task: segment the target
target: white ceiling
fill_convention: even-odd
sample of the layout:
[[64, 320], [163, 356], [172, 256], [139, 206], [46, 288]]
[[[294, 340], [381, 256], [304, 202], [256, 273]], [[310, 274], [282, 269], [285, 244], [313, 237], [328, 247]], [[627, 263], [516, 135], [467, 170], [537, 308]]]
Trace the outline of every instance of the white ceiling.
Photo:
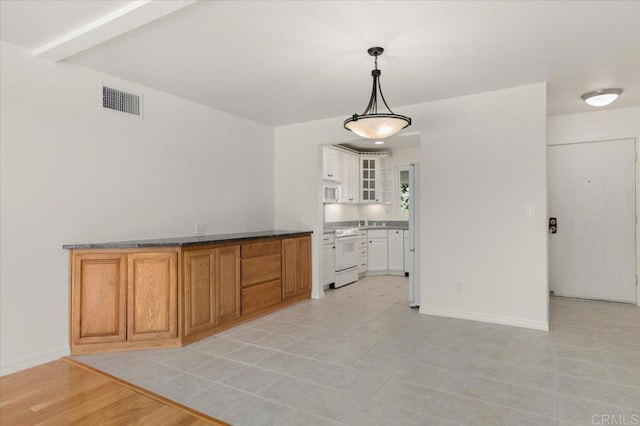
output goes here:
[[[363, 112], [369, 98], [372, 62], [365, 49], [378, 44], [386, 49], [379, 62], [383, 90], [391, 107], [395, 107], [540, 82], [548, 81], [548, 115], [594, 111], [578, 98], [582, 93], [604, 87], [623, 87], [625, 92], [611, 107], [640, 106], [640, 2], [605, 1], [493, 2], [346, 1], [342, 2], [254, 1], [201, 1], [71, 57], [69, 61], [268, 124], [281, 125]], [[82, 24], [127, 2], [85, 0], [36, 2], [2, 0], [2, 39], [32, 49]]]

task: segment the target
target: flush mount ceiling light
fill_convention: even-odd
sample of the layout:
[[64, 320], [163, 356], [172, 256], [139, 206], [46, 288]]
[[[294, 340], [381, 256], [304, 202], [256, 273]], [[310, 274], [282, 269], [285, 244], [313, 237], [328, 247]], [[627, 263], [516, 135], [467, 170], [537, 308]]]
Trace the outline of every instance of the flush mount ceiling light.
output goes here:
[[384, 141], [382, 141], [378, 140], [380, 141], [375, 141], [374, 144], [379, 145], [385, 144], [384, 143]]
[[[387, 104], [382, 92], [379, 80], [381, 72], [377, 67], [377, 59], [385, 50], [381, 47], [373, 47], [368, 49], [368, 53], [375, 58], [375, 69], [371, 72], [373, 79], [373, 86], [371, 95], [368, 106], [361, 115], [356, 114], [344, 121], [344, 128], [353, 132], [362, 137], [373, 139], [382, 139], [394, 135], [411, 124], [411, 118], [393, 113]], [[383, 112], [378, 113], [377, 107], [378, 91], [388, 113]]]
[[623, 91], [623, 89], [619, 88], [612, 88], [608, 89], [603, 89], [583, 94], [581, 98], [588, 104], [595, 107], [605, 106], [611, 103], [616, 100]]

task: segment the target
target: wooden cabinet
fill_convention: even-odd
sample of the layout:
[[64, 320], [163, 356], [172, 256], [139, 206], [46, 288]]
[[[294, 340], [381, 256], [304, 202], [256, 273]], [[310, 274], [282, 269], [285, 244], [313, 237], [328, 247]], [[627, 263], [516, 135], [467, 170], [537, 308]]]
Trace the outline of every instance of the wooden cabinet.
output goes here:
[[131, 248], [73, 248], [70, 254], [70, 339], [71, 353], [75, 355], [88, 353], [185, 345], [208, 336], [249, 318], [265, 314], [310, 296], [311, 286], [311, 238], [307, 232], [289, 238], [275, 237], [249, 240], [245, 243], [215, 243], [199, 246], [152, 248], [143, 249]]
[[282, 243], [282, 300], [300, 295], [309, 293], [311, 288], [311, 272], [310, 268], [311, 248], [311, 240], [309, 236], [296, 238], [284, 239]]
[[177, 253], [134, 253], [128, 255], [128, 276], [127, 297], [128, 301], [127, 320], [127, 340], [131, 341], [142, 340], [152, 340], [177, 337]]
[[127, 279], [126, 254], [96, 253], [91, 252], [76, 255], [72, 258], [71, 297], [71, 344], [122, 342], [126, 340], [126, 287]]
[[369, 230], [368, 233], [369, 242], [368, 251], [368, 271], [373, 272], [388, 271], [388, 245], [387, 230]]
[[345, 152], [340, 152], [341, 172], [341, 190], [338, 201], [341, 203], [358, 203], [359, 199], [360, 181], [359, 177], [360, 173], [360, 161], [358, 155]]
[[187, 251], [184, 254], [185, 335], [188, 336], [201, 331], [209, 330], [220, 323], [240, 316], [240, 246], [235, 246]]
[[394, 230], [392, 229], [387, 231], [388, 235], [388, 270], [396, 272], [404, 272], [404, 264], [403, 259], [404, 255], [403, 248], [403, 235], [402, 230]]
[[74, 345], [95, 344], [127, 344], [142, 341], [168, 341], [178, 337], [178, 319], [177, 290], [178, 286], [177, 255], [176, 251], [166, 252], [105, 252], [87, 251], [72, 254], [71, 309], [71, 339], [72, 349]]
[[216, 249], [216, 283], [217, 311], [217, 324], [238, 318], [241, 314], [241, 289], [240, 250], [240, 246], [234, 246]]
[[241, 248], [242, 258], [241, 262], [242, 290], [242, 315], [253, 313], [278, 304], [282, 299], [282, 252], [283, 248], [281, 240], [275, 240], [248, 244], [243, 244]]
[[337, 182], [341, 182], [341, 170], [340, 155], [340, 151], [334, 148], [327, 146], [323, 146], [323, 179], [332, 181]]

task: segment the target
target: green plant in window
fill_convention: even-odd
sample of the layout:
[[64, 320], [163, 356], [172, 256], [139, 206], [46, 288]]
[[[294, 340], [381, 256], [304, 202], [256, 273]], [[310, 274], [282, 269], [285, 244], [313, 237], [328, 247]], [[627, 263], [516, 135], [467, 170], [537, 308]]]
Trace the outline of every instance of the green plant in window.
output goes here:
[[400, 197], [400, 208], [401, 212], [407, 212], [409, 208], [409, 184], [407, 183], [403, 183], [401, 184]]

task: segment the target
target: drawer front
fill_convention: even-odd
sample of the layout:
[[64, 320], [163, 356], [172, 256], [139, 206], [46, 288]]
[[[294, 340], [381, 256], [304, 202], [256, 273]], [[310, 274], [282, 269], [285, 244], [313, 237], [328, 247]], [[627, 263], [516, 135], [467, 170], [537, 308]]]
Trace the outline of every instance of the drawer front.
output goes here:
[[323, 234], [323, 244], [333, 244], [335, 241], [335, 236], [332, 232], [331, 234]]
[[281, 278], [281, 258], [280, 253], [276, 255], [267, 256], [245, 259], [241, 259], [241, 267], [242, 287], [250, 286], [256, 284], [269, 281], [278, 280]]
[[364, 231], [359, 231], [359, 235], [361, 239], [366, 239], [368, 238], [368, 234], [367, 230], [362, 230]]
[[366, 249], [362, 249], [360, 250], [359, 251], [359, 255], [360, 257], [364, 257], [366, 258], [368, 254], [368, 251]]
[[375, 230], [369, 230], [368, 233], [368, 237], [369, 239], [376, 238], [387, 238], [387, 230], [385, 229], [377, 229]]
[[362, 249], [366, 249], [368, 245], [367, 242], [367, 240], [359, 240], [359, 248]]
[[358, 273], [362, 273], [367, 272], [368, 268], [368, 266], [366, 262], [362, 263], [364, 262], [361, 261], [358, 268]]
[[281, 279], [269, 282], [242, 289], [242, 314], [245, 315], [280, 303], [282, 299], [282, 290]]
[[276, 241], [258, 242], [260, 243], [243, 244], [241, 247], [241, 255], [242, 259], [247, 258], [274, 255], [279, 255], [281, 252], [281, 240], [274, 240]]

